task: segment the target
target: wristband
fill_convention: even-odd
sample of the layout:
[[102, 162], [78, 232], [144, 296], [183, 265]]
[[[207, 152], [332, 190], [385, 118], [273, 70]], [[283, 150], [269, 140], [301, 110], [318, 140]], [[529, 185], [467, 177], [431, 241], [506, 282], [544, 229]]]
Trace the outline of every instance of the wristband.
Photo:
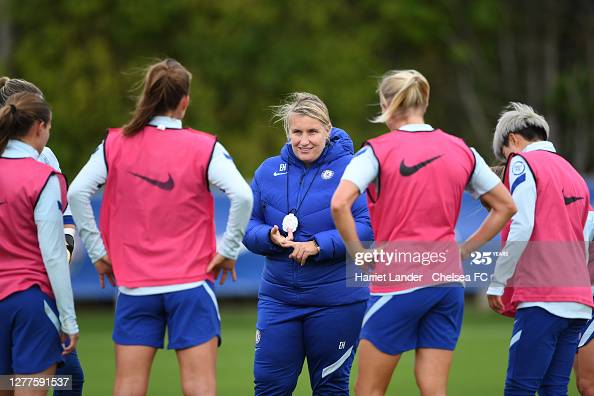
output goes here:
[[75, 232], [73, 228], [64, 228], [65, 243], [67, 251], [67, 258], [69, 263], [71, 262], [74, 249], [75, 245], [75, 241], [74, 234]]

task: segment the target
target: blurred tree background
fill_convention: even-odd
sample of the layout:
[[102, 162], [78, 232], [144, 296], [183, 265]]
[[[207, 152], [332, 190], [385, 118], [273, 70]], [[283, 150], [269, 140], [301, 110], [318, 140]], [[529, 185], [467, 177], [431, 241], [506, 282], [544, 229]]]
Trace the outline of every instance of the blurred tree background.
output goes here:
[[0, 74], [31, 80], [43, 90], [54, 111], [53, 134], [49, 144], [56, 153], [66, 174], [72, 179], [105, 134], [105, 128], [124, 124], [132, 110], [144, 67], [158, 58], [174, 57], [193, 73], [192, 100], [185, 124], [217, 134], [247, 179], [264, 158], [276, 154], [285, 140], [281, 125], [272, 125], [270, 106], [279, 104], [285, 94], [296, 90], [316, 93], [328, 104], [334, 124], [350, 132], [357, 147], [366, 139], [384, 132], [386, 127], [367, 122], [378, 111], [376, 91], [377, 78], [390, 69], [416, 68], [429, 79], [432, 89], [427, 121], [465, 139], [492, 161], [491, 136], [498, 114], [509, 101], [521, 101], [532, 105], [548, 119], [557, 148], [581, 171], [594, 171], [594, 17], [593, 0], [437, 0], [425, 3], [414, 0], [290, 0], [195, 0], [83, 0], [30, 1], [0, 0]]

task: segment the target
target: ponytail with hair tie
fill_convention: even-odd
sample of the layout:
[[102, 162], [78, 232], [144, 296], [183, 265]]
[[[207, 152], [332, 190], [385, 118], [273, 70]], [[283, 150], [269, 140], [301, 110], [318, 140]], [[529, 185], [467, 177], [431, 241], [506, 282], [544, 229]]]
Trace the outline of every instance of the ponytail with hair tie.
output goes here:
[[28, 92], [20, 92], [9, 97], [6, 104], [0, 110], [0, 155], [4, 150], [9, 140], [23, 138], [28, 134], [34, 124], [39, 121], [47, 123], [51, 120], [51, 111], [46, 101], [39, 94]]
[[188, 70], [176, 60], [168, 58], [152, 65], [148, 69], [145, 76], [143, 86], [143, 91], [139, 98], [131, 119], [123, 128], [123, 134], [126, 136], [131, 136], [141, 131], [150, 121], [154, 117], [158, 115], [163, 115], [168, 112], [176, 109], [183, 97], [189, 95], [191, 76]]
[[385, 74], [378, 86], [377, 92], [380, 97], [380, 101], [382, 105], [382, 113], [371, 121], [378, 123], [384, 123], [400, 111], [405, 111], [409, 109], [418, 108], [424, 111], [428, 105], [430, 87], [426, 78], [416, 70], [394, 70]]

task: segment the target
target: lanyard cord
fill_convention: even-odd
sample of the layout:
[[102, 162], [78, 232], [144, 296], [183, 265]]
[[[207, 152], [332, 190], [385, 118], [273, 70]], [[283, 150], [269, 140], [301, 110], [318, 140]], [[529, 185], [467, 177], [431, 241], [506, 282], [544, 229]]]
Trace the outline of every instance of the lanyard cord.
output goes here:
[[314, 173], [314, 175], [300, 202], [297, 203], [297, 207], [294, 211], [290, 211], [289, 208], [289, 164], [287, 163], [286, 193], [287, 201], [287, 213], [292, 213], [296, 214], [299, 210], [311, 188], [322, 165], [323, 164], [319, 164], [316, 169]]

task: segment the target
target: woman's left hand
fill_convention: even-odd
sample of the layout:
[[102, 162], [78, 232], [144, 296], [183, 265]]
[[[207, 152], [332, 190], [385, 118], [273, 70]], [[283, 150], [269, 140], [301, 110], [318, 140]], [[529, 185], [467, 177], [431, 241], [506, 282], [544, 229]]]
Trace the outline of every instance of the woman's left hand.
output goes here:
[[236, 260], [223, 256], [217, 253], [213, 259], [212, 259], [207, 268], [207, 272], [214, 272], [215, 281], [221, 271], [222, 273], [220, 280], [220, 285], [223, 285], [227, 277], [228, 273], [230, 273], [233, 281], [236, 282], [237, 278], [235, 267]]
[[287, 241], [283, 243], [283, 247], [293, 247], [293, 252], [288, 257], [300, 263], [301, 267], [304, 265], [308, 257], [317, 255], [319, 253], [319, 249], [314, 241], [300, 242]]

